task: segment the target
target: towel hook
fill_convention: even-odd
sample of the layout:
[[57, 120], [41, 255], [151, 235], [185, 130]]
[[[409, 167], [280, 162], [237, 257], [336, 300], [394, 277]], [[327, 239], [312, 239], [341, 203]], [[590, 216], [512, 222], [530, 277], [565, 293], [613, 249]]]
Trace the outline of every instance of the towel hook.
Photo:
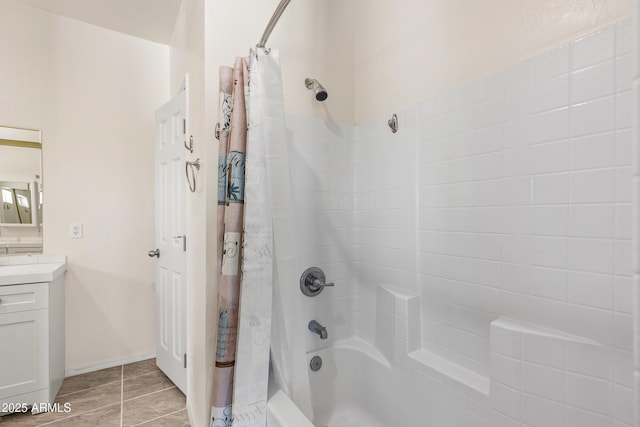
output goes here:
[[189, 142], [188, 144], [186, 138], [184, 142], [184, 147], [191, 153], [193, 153], [194, 148], [193, 147], [193, 137], [192, 134], [189, 138]]
[[398, 130], [398, 118], [396, 114], [393, 114], [391, 118], [391, 119], [388, 120], [388, 124], [391, 129], [392, 133], [396, 133]]
[[[186, 161], [185, 167], [185, 171], [188, 184], [191, 192], [196, 192], [196, 179], [195, 170], [200, 170], [200, 160], [199, 158], [194, 161]], [[191, 175], [190, 177], [189, 170], [191, 170]]]

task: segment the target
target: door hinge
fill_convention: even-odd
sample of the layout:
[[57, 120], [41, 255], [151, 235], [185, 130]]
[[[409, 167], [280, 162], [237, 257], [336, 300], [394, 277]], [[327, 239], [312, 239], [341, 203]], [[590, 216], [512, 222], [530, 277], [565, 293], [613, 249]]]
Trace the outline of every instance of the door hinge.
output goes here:
[[186, 119], [183, 119], [183, 134], [186, 134]]
[[187, 246], [186, 239], [187, 241], [187, 236], [185, 235], [183, 235], [183, 252], [186, 252]]
[[187, 366], [187, 355], [185, 352], [184, 357], [184, 368], [188, 367]]

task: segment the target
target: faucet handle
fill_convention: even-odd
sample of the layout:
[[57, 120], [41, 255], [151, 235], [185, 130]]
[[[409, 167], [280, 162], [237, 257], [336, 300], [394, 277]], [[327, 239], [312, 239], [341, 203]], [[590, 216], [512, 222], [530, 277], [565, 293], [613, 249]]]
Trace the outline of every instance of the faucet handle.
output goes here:
[[319, 279], [315, 279], [313, 282], [313, 287], [319, 289], [323, 287], [333, 287], [335, 286], [334, 282], [325, 283]]
[[336, 283], [330, 282], [325, 282], [325, 276], [322, 270], [317, 267], [310, 267], [303, 273], [300, 279], [300, 288], [304, 295], [311, 297], [316, 295], [320, 293], [325, 287], [334, 287]]

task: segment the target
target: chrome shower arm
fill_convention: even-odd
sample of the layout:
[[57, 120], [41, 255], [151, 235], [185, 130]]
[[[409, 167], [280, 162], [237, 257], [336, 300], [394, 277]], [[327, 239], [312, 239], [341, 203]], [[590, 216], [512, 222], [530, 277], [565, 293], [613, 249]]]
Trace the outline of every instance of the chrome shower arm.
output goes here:
[[258, 48], [264, 48], [270, 35], [278, 21], [290, 2], [290, 0], [281, 0], [267, 25], [260, 41], [257, 45]]

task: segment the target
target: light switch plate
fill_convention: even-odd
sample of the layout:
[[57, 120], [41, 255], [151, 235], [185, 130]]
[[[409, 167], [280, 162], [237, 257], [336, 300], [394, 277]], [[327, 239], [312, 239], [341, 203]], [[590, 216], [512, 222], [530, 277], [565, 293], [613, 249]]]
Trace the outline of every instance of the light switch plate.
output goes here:
[[75, 239], [79, 239], [83, 237], [83, 227], [82, 223], [70, 223], [69, 226], [69, 238]]

